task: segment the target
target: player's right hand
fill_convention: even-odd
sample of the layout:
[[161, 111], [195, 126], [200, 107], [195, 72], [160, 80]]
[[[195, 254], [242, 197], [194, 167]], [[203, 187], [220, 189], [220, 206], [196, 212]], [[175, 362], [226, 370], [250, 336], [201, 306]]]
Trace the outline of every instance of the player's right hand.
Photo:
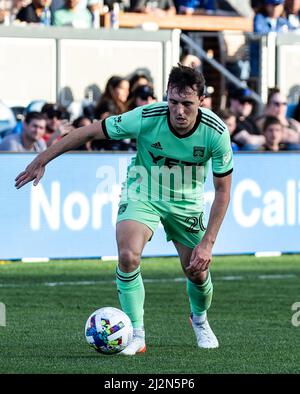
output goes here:
[[212, 256], [211, 248], [203, 246], [203, 243], [200, 242], [194, 249], [191, 256], [190, 260], [190, 264], [186, 267], [187, 272], [193, 275], [207, 270], [211, 262]]
[[36, 186], [39, 182], [43, 175], [45, 171], [45, 166], [38, 157], [35, 159], [26, 167], [25, 171], [21, 172], [15, 179], [15, 187], [18, 189], [22, 187], [29, 182], [33, 180], [34, 180], [33, 185]]

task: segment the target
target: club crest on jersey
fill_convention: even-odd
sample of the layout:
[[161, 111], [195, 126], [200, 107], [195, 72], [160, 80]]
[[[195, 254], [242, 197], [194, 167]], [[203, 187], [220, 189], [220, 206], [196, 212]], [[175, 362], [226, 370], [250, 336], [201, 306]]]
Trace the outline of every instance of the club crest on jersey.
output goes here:
[[231, 155], [232, 157], [231, 151], [229, 151], [223, 155], [222, 160], [223, 165], [225, 165], [229, 163], [231, 159]]
[[125, 204], [121, 204], [119, 207], [118, 213], [119, 215], [123, 214], [126, 210], [128, 205], [127, 203], [123, 203]]
[[198, 158], [202, 158], [204, 157], [205, 147], [199, 146], [194, 146], [193, 151], [193, 157]]

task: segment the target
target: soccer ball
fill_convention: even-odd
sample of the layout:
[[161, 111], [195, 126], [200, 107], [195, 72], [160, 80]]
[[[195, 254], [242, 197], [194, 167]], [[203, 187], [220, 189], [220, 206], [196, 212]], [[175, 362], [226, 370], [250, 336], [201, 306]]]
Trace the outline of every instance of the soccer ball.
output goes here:
[[99, 352], [105, 354], [115, 354], [121, 352], [128, 344], [131, 340], [133, 335], [133, 329], [131, 321], [127, 315], [119, 309], [112, 307], [103, 307], [93, 312], [88, 319], [85, 326], [85, 335], [87, 342]]

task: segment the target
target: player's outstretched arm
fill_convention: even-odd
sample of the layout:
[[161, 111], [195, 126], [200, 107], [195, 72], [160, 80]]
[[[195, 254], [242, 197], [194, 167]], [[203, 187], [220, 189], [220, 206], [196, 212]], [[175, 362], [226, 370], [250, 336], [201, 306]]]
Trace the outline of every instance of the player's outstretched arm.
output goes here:
[[195, 247], [192, 253], [189, 266], [187, 268], [188, 271], [192, 273], [194, 272], [205, 271], [208, 267], [211, 261], [212, 255], [212, 249], [221, 225], [225, 216], [229, 203], [230, 199], [231, 179], [231, 174], [220, 178], [214, 176], [215, 197], [210, 212], [207, 228], [204, 236], [200, 243]]
[[99, 139], [106, 139], [102, 129], [101, 122], [95, 122], [90, 125], [73, 130], [60, 140], [41, 153], [27, 166], [25, 170], [18, 175], [15, 180], [15, 186], [18, 190], [20, 188], [29, 182], [34, 181], [33, 183], [36, 187], [45, 172], [45, 166], [52, 160], [65, 152], [76, 149], [78, 146], [82, 145], [96, 137]]

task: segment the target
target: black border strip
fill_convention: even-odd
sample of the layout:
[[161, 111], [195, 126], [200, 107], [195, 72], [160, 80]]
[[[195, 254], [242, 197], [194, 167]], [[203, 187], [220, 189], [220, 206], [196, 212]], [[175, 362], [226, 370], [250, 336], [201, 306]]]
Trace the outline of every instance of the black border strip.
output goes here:
[[105, 121], [107, 119], [103, 119], [101, 123], [102, 129], [104, 134], [106, 138], [106, 139], [111, 140], [111, 139], [108, 134]]
[[225, 173], [219, 174], [213, 172], [213, 174], [214, 176], [219, 178], [224, 177], [232, 173], [233, 172], [233, 168], [231, 169]]
[[170, 113], [169, 108], [167, 114], [168, 125], [170, 130], [176, 137], [181, 139], [186, 138], [192, 135], [197, 129], [201, 121], [202, 115], [202, 113], [200, 109], [199, 108], [197, 118], [195, 124], [191, 130], [188, 133], [184, 134], [179, 134], [173, 127], [170, 120]]
[[223, 125], [216, 119], [211, 116], [207, 115], [209, 114], [203, 113], [203, 119], [205, 119], [209, 122], [211, 122], [215, 126], [217, 127], [224, 132], [226, 129], [227, 128]]

